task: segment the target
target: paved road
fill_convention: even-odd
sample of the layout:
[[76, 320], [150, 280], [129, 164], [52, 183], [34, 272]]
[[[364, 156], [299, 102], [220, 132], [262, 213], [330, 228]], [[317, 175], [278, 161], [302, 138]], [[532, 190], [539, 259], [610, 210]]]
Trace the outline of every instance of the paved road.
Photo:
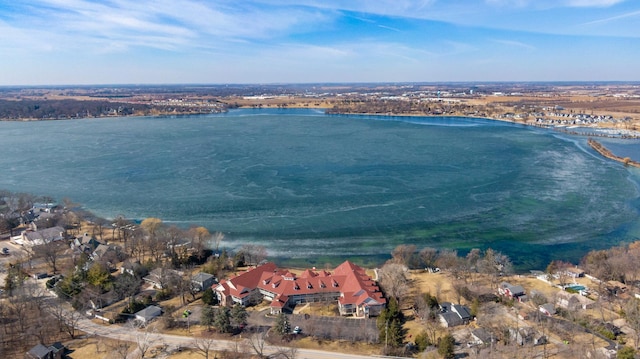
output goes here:
[[[78, 321], [75, 328], [90, 335], [118, 340], [133, 342], [143, 341], [149, 343], [154, 347], [161, 346], [166, 346], [168, 350], [180, 348], [195, 348], [195, 338], [191, 337], [159, 333], [149, 332], [142, 329], [135, 329], [127, 325], [105, 325], [96, 323], [86, 317], [82, 317]], [[372, 356], [341, 353], [317, 350], [303, 349], [296, 349], [296, 358], [301, 359], [360, 359], [369, 358]], [[240, 339], [236, 341], [232, 340], [215, 340], [210, 347], [211, 351], [232, 350], [239, 345], [250, 346], [249, 340], [245, 339]], [[265, 346], [264, 353], [271, 354], [279, 352], [283, 349], [275, 346]], [[133, 359], [138, 357], [137, 350], [128, 357]], [[46, 280], [39, 280], [38, 283], [44, 286]], [[49, 291], [45, 291], [49, 297], [54, 297]]]

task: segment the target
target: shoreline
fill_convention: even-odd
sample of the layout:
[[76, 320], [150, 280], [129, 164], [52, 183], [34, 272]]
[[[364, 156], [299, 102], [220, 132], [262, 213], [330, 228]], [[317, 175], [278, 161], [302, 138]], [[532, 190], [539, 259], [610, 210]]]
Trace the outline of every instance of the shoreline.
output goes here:
[[635, 161], [628, 157], [623, 158], [616, 155], [600, 143], [596, 141], [589, 137], [588, 142], [589, 146], [601, 155], [606, 158], [622, 163], [626, 166], [631, 166], [635, 167], [640, 168], [640, 162]]

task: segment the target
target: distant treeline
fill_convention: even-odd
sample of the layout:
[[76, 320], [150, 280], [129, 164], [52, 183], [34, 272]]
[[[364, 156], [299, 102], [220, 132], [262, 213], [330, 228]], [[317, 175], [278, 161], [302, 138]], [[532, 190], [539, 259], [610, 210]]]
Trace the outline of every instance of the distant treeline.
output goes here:
[[220, 109], [214, 110], [207, 108], [180, 106], [157, 105], [121, 102], [102, 100], [75, 100], [71, 99], [57, 100], [39, 100], [24, 99], [20, 100], [0, 100], [0, 120], [18, 120], [27, 119], [50, 120], [100, 117], [115, 116], [136, 116], [155, 115], [178, 114], [205, 113], [215, 111], [220, 111]]

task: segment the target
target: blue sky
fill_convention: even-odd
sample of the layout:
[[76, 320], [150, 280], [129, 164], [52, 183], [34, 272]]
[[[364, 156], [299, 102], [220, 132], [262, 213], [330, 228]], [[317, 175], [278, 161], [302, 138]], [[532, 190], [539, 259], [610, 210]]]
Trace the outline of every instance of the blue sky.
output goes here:
[[285, 83], [342, 82], [534, 81], [640, 81], [640, 0], [222, 0], [216, 1], [194, 0], [103, 0], [0, 0], [0, 85], [195, 83]]

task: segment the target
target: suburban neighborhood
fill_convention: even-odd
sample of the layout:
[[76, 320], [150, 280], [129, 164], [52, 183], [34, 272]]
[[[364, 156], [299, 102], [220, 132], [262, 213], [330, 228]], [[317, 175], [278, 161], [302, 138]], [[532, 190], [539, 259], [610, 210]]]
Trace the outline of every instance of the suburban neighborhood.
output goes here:
[[[632, 358], [640, 340], [640, 281], [633, 281], [638, 270], [620, 257], [636, 258], [640, 251], [638, 243], [588, 255], [580, 265], [555, 261], [543, 270], [514, 274], [508, 258], [493, 250], [473, 250], [463, 257], [454, 252], [404, 245], [396, 247], [387, 263], [378, 268], [366, 269], [349, 260], [330, 268], [284, 268], [268, 260], [265, 249], [251, 244], [231, 251], [224, 247], [224, 236], [196, 226], [185, 231], [162, 223], [161, 219], [149, 218], [136, 224], [121, 218], [111, 221], [82, 217], [64, 205], [50, 204], [23, 209], [29, 216], [3, 214], [6, 225], [1, 242], [9, 254], [1, 257], [0, 323], [3, 336], [0, 351], [3, 357], [50, 358], [81, 358], [89, 347], [99, 354], [102, 345], [105, 358], [165, 357], [180, 358], [199, 353], [205, 357], [256, 357], [293, 358], [301, 350], [347, 351], [366, 356], [373, 354], [425, 358], [482, 357], [517, 358]], [[168, 335], [179, 335], [175, 345], [164, 345], [135, 338], [163, 338]], [[617, 265], [619, 276], [602, 270], [602, 264]], [[120, 333], [121, 341], [106, 333], [114, 329]], [[14, 200], [11, 194], [5, 194], [0, 205]], [[234, 341], [246, 343], [233, 349], [228, 348]]]

